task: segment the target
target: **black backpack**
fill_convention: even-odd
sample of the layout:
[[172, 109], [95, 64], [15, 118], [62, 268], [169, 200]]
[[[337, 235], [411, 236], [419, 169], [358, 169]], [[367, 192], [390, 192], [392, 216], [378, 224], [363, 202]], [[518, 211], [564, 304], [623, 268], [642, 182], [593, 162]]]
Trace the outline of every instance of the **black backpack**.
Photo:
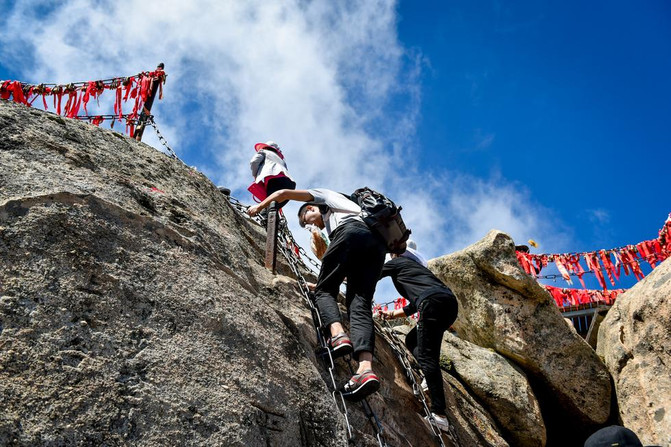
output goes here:
[[358, 189], [348, 197], [361, 207], [361, 216], [364, 222], [372, 229], [378, 232], [387, 244], [387, 249], [390, 253], [401, 254], [406, 250], [406, 242], [411, 234], [411, 230], [407, 229], [400, 214], [402, 207], [398, 207], [389, 199], [382, 194], [367, 187]]

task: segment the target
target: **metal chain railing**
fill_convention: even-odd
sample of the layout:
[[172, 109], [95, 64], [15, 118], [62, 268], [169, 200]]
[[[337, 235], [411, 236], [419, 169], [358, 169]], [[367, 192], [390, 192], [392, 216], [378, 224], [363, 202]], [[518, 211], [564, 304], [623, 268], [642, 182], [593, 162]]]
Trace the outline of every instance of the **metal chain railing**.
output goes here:
[[150, 124], [154, 129], [156, 133], [159, 140], [168, 151], [171, 157], [179, 160], [178, 156], [172, 148], [168, 145], [167, 141], [160, 132], [155, 122], [153, 115], [148, 115], [146, 122]]
[[[317, 273], [320, 271], [321, 265], [311, 257], [308, 254], [301, 246], [297, 244], [291, 232], [288, 228], [288, 223], [284, 215], [280, 214], [280, 228], [287, 231], [283, 231], [280, 233], [285, 239], [287, 244], [295, 250], [296, 254], [295, 258], [307, 269]], [[305, 261], [312, 265], [312, 267], [308, 266]]]
[[[294, 256], [294, 250], [298, 247], [286, 224], [286, 219], [280, 218], [278, 235], [283, 239], [283, 243], [278, 244], [279, 251], [286, 260], [297, 281], [301, 294], [310, 310], [319, 346], [316, 352], [326, 363], [332, 387], [331, 395], [338, 409], [344, 416], [349, 440], [353, 440], [353, 433], [346, 402], [336, 382], [335, 373], [335, 363], [329, 348], [328, 342], [321, 329], [323, 325], [306, 280], [301, 269], [310, 270], [300, 256]], [[259, 215], [252, 217], [247, 214], [247, 207], [234, 197], [230, 196], [229, 201], [235, 210], [244, 216], [263, 226], [263, 220]], [[379, 444], [383, 447], [387, 444]]]
[[[331, 394], [334, 401], [344, 416], [347, 427], [349, 439], [353, 439], [352, 427], [349, 421], [348, 412], [346, 402], [336, 383], [334, 372], [335, 368], [335, 364], [328, 345], [328, 342], [321, 330], [323, 326], [319, 313], [313, 300], [308, 285], [307, 281], [302, 273], [298, 263], [285, 244], [280, 244], [279, 247], [280, 252], [287, 260], [291, 269], [297, 280], [301, 294], [310, 309], [319, 346], [318, 352], [326, 364], [330, 377], [333, 390]], [[285, 234], [284, 227], [280, 228], [280, 234]]]
[[232, 196], [228, 196], [228, 201], [238, 213], [244, 217], [257, 223], [260, 225], [263, 225], [261, 218], [258, 214], [255, 216], [249, 216], [247, 213], [248, 206], [243, 204], [236, 198]]
[[[307, 284], [306, 280], [299, 267], [307, 268], [300, 255], [296, 255], [292, 248], [301, 253], [302, 249], [295, 241], [287, 225], [286, 219], [281, 218], [279, 228], [279, 234], [287, 243], [278, 245], [281, 253], [288, 262], [298, 281], [301, 292], [312, 313], [313, 321], [320, 347], [317, 353], [325, 360], [333, 387], [332, 396], [337, 405], [340, 400], [342, 404], [343, 414], [346, 420], [350, 439], [352, 439], [351, 427], [349, 423], [348, 412], [344, 397], [336, 383], [334, 374], [335, 366], [327, 340], [323, 333], [324, 326]], [[371, 424], [380, 447], [387, 447], [383, 435], [384, 427], [366, 399], [362, 399], [361, 403], [364, 413]], [[347, 356], [345, 360], [352, 375], [354, 374], [351, 357]]]
[[[409, 358], [403, 342], [398, 337], [389, 323], [384, 320], [385, 330], [381, 331], [382, 336], [387, 342], [396, 356], [405, 372], [406, 376], [412, 387], [413, 393], [423, 407], [427, 419], [432, 432], [441, 447], [445, 447], [441, 434], [441, 430], [436, 424], [426, 400], [424, 393], [415, 376], [419, 377], [423, 377], [420, 367], [412, 367], [413, 363]], [[458, 445], [455, 434], [453, 432], [451, 424], [448, 433], [445, 433], [451, 441]]]

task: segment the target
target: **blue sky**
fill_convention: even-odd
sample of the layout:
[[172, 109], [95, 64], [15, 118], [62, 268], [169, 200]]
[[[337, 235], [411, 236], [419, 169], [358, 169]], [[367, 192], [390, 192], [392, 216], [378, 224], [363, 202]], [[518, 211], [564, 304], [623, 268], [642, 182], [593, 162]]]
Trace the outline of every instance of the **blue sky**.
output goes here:
[[[491, 227], [506, 231], [520, 244], [535, 238], [539, 253], [586, 251], [617, 247], [655, 237], [671, 208], [665, 193], [669, 160], [671, 104], [671, 6], [668, 2], [424, 1], [245, 1], [142, 2], [69, 0], [58, 2], [0, 0], [0, 79], [17, 79], [30, 83], [83, 81], [137, 73], [165, 62], [168, 75], [164, 98], [154, 109], [159, 128], [182, 159], [206, 173], [215, 183], [229, 185], [241, 200], [248, 201], [245, 189], [251, 180], [247, 165], [254, 143], [271, 139], [281, 144], [299, 187], [326, 187], [347, 191], [366, 184], [379, 189], [404, 206], [404, 217], [427, 258], [458, 250], [482, 238]], [[146, 143], [159, 147], [156, 137], [147, 132]], [[111, 113], [111, 106], [103, 100], [100, 113]]]
[[[406, 47], [416, 49], [428, 60], [423, 80], [422, 116], [417, 129], [419, 145], [438, 149], [423, 152], [424, 164], [440, 152], [439, 168], [466, 172], [480, 179], [498, 176], [530, 191], [530, 199], [547, 207], [560, 232], [565, 225], [572, 237], [561, 250], [582, 251], [621, 246], [654, 237], [671, 208], [663, 192], [667, 184], [670, 140], [668, 129], [671, 112], [671, 4], [666, 2], [433, 2], [420, 10], [409, 2], [400, 2], [399, 37]], [[537, 252], [547, 252], [548, 248], [542, 243]]]

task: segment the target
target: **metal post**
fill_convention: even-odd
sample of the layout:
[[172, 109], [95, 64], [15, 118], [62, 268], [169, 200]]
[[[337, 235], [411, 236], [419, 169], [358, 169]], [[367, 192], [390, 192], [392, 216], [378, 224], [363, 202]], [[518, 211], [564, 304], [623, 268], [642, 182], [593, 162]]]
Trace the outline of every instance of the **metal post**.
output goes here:
[[[143, 108], [138, 119], [138, 122], [135, 131], [134, 137], [137, 141], [141, 141], [144, 130], [146, 126], [147, 117], [149, 116], [154, 100], [160, 84], [164, 80], [164, 76], [159, 76], [152, 81], [152, 86], [150, 94], [143, 106]], [[157, 67], [156, 71], [164, 71], [164, 64], [160, 63]]]
[[267, 225], [266, 253], [265, 258], [265, 267], [271, 270], [274, 275], [276, 271], [277, 231], [278, 227], [277, 210], [277, 202], [273, 201], [268, 208]]

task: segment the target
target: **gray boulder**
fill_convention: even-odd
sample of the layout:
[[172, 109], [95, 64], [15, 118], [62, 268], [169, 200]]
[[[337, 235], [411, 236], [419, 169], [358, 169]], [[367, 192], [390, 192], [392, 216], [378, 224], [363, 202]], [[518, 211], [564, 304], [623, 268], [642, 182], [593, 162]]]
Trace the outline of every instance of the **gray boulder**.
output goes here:
[[540, 407], [524, 373], [500, 355], [492, 351], [462, 340], [453, 334], [446, 332], [441, 347], [441, 355], [449, 359], [453, 375], [459, 379], [483, 405], [493, 417], [512, 446], [541, 447], [546, 445], [545, 427], [540, 411]]
[[567, 326], [548, 293], [530, 276], [523, 272], [516, 259], [512, 238], [501, 232], [493, 229], [480, 241], [461, 251], [432, 260], [429, 264], [430, 269], [454, 291], [459, 300], [459, 316], [454, 326], [460, 338], [483, 347], [492, 349], [515, 363], [527, 374], [541, 407], [547, 430], [548, 445], [577, 444], [583, 440], [598, 426], [606, 422], [610, 413], [611, 386], [608, 372], [591, 347], [578, 335]]
[[597, 352], [603, 359], [613, 377], [622, 424], [636, 432], [644, 444], [658, 444], [667, 447], [671, 446], [671, 260], [666, 260], [642, 280], [618, 298], [601, 324], [598, 335]]
[[[491, 447], [506, 447], [510, 445], [503, 436], [495, 418], [485, 406], [464, 383], [454, 376], [454, 371], [447, 356], [440, 355], [443, 369], [443, 384], [445, 392], [446, 412], [449, 420], [453, 427], [459, 445], [464, 447], [468, 446]], [[405, 347], [404, 341], [412, 326], [399, 324], [388, 330], [396, 335], [396, 346], [404, 352], [408, 363], [420, 368], [412, 355]], [[405, 377], [396, 376], [400, 386], [406, 388], [408, 393], [413, 392]], [[423, 392], [419, 386], [420, 377], [416, 374], [417, 391], [423, 393], [428, 405], [430, 397], [428, 392]], [[385, 364], [385, 358], [380, 359]]]

